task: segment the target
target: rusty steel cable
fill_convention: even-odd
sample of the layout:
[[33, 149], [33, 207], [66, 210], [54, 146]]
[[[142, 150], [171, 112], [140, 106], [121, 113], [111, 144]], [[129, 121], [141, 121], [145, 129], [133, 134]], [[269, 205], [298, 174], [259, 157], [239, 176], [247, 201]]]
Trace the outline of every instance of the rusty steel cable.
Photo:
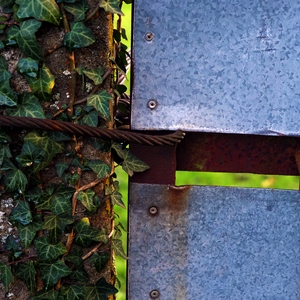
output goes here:
[[115, 129], [100, 128], [84, 125], [80, 125], [68, 122], [48, 119], [34, 118], [26, 117], [8, 116], [0, 115], [0, 126], [9, 127], [16, 127], [30, 129], [38, 129], [50, 131], [56, 131], [70, 133], [78, 135], [110, 139], [121, 142], [129, 142], [148, 145], [173, 145], [180, 142], [184, 137], [185, 133], [180, 130], [170, 134], [162, 135], [153, 135], [137, 132]]

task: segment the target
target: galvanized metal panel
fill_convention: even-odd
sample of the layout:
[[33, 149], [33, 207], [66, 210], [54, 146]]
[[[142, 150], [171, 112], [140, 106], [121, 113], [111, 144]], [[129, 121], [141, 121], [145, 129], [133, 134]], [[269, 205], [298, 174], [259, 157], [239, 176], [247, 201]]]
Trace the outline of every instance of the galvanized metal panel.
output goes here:
[[132, 129], [160, 129], [172, 130], [180, 128], [193, 131], [272, 135], [281, 134], [299, 136], [300, 99], [300, 90], [299, 78], [300, 44], [299, 24], [300, 20], [300, 0], [278, 0], [271, 1], [261, 0], [189, 0], [183, 1], [175, 0], [135, 0], [134, 6], [133, 56], [134, 60], [134, 79], [132, 109]]
[[175, 188], [171, 186], [162, 185], [130, 184], [129, 221], [129, 284], [128, 295], [131, 300], [151, 299], [151, 293], [159, 299], [185, 300], [258, 299], [286, 299], [295, 300], [300, 298], [300, 193], [296, 191], [226, 188], [222, 187], [203, 187], [197, 186]]

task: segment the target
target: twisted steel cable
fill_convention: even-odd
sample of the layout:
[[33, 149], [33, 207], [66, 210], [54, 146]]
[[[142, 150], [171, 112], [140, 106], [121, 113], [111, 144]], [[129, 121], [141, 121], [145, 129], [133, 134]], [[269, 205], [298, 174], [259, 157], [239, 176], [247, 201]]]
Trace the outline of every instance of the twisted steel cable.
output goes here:
[[137, 132], [114, 129], [101, 128], [84, 125], [80, 125], [67, 122], [48, 119], [34, 118], [26, 117], [8, 116], [0, 115], [0, 126], [13, 127], [32, 129], [39, 129], [53, 131], [65, 132], [85, 136], [111, 139], [115, 141], [125, 142], [129, 142], [148, 145], [173, 145], [180, 142], [186, 134], [180, 130], [170, 134], [162, 135], [153, 135]]

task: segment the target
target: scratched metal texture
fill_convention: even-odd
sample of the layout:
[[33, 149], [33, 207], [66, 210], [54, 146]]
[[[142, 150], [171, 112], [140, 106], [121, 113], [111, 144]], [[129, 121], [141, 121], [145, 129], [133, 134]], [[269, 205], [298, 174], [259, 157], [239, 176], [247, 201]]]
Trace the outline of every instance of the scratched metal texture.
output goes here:
[[[130, 197], [129, 212], [130, 220], [129, 229], [128, 296], [130, 300], [139, 300], [150, 299], [150, 292], [156, 290], [160, 293], [159, 300], [192, 300], [196, 299], [207, 300], [283, 299], [296, 300], [300, 298], [300, 195], [297, 191], [194, 186], [177, 188], [166, 185], [153, 185], [132, 183], [130, 187]], [[155, 206], [158, 210], [157, 215], [150, 215], [149, 208]]]
[[[169, 130], [180, 129], [194, 131], [270, 135], [280, 134], [299, 136], [300, 99], [299, 69], [300, 53], [300, 0], [253, 0], [249, 1], [239, 0], [188, 0], [184, 1], [174, 0], [135, 0], [134, 6], [133, 48], [134, 68], [134, 77], [132, 111], [132, 129]], [[158, 105], [153, 109], [148, 108], [147, 104], [150, 99], [156, 100]], [[153, 34], [152, 42], [145, 39], [147, 32]]]

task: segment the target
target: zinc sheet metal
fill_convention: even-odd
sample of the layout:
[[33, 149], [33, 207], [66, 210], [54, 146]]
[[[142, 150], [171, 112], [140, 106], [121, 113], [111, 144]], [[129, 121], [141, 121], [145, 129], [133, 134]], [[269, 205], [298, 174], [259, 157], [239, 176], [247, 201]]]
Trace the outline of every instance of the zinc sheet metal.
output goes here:
[[263, 0], [188, 0], [184, 1], [172, 0], [135, 0], [134, 6], [133, 46], [134, 74], [132, 109], [132, 128], [144, 130], [174, 130], [179, 128], [188, 131], [273, 135], [281, 134], [299, 136], [300, 101], [300, 70], [299, 66], [300, 56], [300, 0], [278, 0], [269, 1]]
[[130, 185], [130, 197], [129, 211], [130, 223], [129, 228], [128, 295], [130, 300], [153, 299], [150, 295], [157, 295], [156, 299], [189, 300], [199, 299], [204, 300], [279, 299], [300, 300], [300, 197], [298, 191], [197, 186], [177, 187], [163, 185], [134, 184]]

